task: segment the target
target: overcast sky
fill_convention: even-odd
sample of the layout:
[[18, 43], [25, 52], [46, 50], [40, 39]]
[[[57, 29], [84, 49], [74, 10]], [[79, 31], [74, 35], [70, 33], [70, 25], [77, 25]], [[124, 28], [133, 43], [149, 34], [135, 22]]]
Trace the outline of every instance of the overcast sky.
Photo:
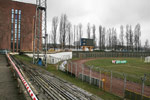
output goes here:
[[[101, 25], [107, 27], [105, 28], [110, 28], [114, 27], [116, 28], [118, 33], [120, 33], [120, 25], [126, 26], [125, 25], [127, 24], [132, 25], [133, 30], [135, 26], [138, 23], [142, 24], [141, 25], [141, 29], [142, 35], [141, 40], [142, 38], [142, 45], [144, 45], [145, 40], [148, 39], [150, 43], [150, 0], [47, 0], [48, 4], [47, 3], [48, 8], [47, 13], [48, 11], [48, 31], [50, 34], [51, 27], [51, 23], [52, 17], [57, 16], [60, 18], [61, 14], [67, 14], [69, 21], [71, 21], [74, 26], [74, 24], [76, 25], [80, 23], [84, 24], [83, 25], [83, 33], [86, 34], [86, 29], [88, 21], [91, 25], [95, 24], [97, 29], [97, 35], [98, 33], [98, 26]], [[35, 0], [15, 0], [17, 1], [21, 1], [31, 3], [35, 3]]]

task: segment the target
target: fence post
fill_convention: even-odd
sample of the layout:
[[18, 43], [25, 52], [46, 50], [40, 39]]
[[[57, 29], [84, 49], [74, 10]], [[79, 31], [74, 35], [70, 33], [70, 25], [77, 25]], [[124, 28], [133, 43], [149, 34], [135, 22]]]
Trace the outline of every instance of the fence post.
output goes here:
[[110, 86], [110, 92], [112, 92], [112, 72], [111, 70], [111, 75]]
[[99, 74], [100, 72], [99, 79], [99, 89], [101, 86], [101, 70], [99, 68]]
[[57, 65], [57, 71], [59, 69], [59, 65], [60, 61]]
[[126, 76], [123, 72], [124, 80], [124, 90], [123, 88], [124, 97], [125, 99], [125, 95], [126, 83]]
[[82, 80], [83, 82], [84, 70], [84, 65], [82, 63]]
[[68, 73], [68, 72], [69, 60], [67, 63], [67, 75]]
[[143, 100], [144, 90], [144, 83], [146, 79], [146, 75], [145, 73], [143, 78], [141, 78], [142, 84], [141, 96], [141, 100]]
[[104, 70], [104, 79], [102, 79], [103, 81], [103, 89], [105, 92], [106, 88], [106, 71], [108, 70]]
[[90, 69], [90, 83], [91, 85], [92, 77], [92, 70], [93, 66], [91, 66]]
[[71, 63], [71, 77], [72, 75], [72, 61]]
[[77, 73], [77, 63], [75, 63], [76, 69], [76, 78], [78, 76]]

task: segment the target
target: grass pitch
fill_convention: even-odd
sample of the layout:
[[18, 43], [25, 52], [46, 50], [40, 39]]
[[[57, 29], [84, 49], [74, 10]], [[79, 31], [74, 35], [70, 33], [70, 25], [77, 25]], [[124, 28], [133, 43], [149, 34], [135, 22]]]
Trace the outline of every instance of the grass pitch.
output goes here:
[[[87, 65], [93, 66], [91, 65], [98, 67], [103, 68], [107, 70], [118, 71], [116, 72], [124, 73], [137, 76], [138, 77], [140, 77], [144, 75], [145, 74], [150, 75], [150, 63], [144, 63], [144, 59], [138, 58], [99, 58], [101, 59], [92, 60], [85, 63]], [[114, 64], [113, 65], [112, 60], [127, 60], [127, 63], [125, 64]]]
[[[146, 63], [145, 64], [144, 59], [138, 58], [99, 58], [101, 59], [92, 60], [85, 63], [85, 64], [90, 66], [94, 66], [93, 70], [98, 70], [94, 68], [97, 67], [98, 67], [102, 70], [102, 74], [103, 73], [110, 75], [110, 71], [114, 72], [113, 73], [113, 77], [115, 77], [119, 78], [124, 79], [123, 72], [126, 76], [128, 77], [126, 77], [128, 81], [131, 81], [136, 83], [140, 83], [140, 84], [142, 83], [141, 78], [145, 76], [143, 75], [146, 74], [146, 78], [145, 85], [150, 86], [150, 63]], [[125, 64], [114, 64], [113, 65], [112, 60], [127, 60], [127, 63]]]

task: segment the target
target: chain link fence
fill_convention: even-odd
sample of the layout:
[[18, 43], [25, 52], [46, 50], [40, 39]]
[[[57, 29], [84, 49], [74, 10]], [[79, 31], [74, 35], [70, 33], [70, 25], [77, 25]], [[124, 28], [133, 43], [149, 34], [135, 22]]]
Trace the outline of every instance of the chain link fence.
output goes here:
[[68, 61], [66, 66], [65, 67], [66, 72], [70, 75], [80, 79], [85, 82], [87, 82], [92, 85], [94, 85], [106, 91], [121, 97], [133, 100], [150, 100], [150, 75], [143, 75], [143, 77], [138, 77], [131, 75], [125, 74], [127, 73], [122, 73], [114, 71], [104, 69], [99, 67], [91, 66], [87, 66], [83, 64], [78, 63], [70, 61]]
[[73, 57], [76, 58], [91, 58], [106, 57], [145, 57], [150, 56], [150, 52], [73, 52]]

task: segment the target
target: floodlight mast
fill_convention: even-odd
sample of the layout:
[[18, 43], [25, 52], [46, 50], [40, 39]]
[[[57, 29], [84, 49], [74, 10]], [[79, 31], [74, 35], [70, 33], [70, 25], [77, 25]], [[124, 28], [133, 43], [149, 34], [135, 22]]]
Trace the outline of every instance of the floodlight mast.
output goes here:
[[34, 60], [36, 59], [35, 55], [37, 55], [37, 60], [39, 60], [41, 52], [42, 54], [44, 49], [43, 61], [45, 66], [47, 66], [47, 0], [36, 0], [36, 8], [35, 23], [34, 37], [33, 50], [33, 62], [34, 64], [38, 62]]

